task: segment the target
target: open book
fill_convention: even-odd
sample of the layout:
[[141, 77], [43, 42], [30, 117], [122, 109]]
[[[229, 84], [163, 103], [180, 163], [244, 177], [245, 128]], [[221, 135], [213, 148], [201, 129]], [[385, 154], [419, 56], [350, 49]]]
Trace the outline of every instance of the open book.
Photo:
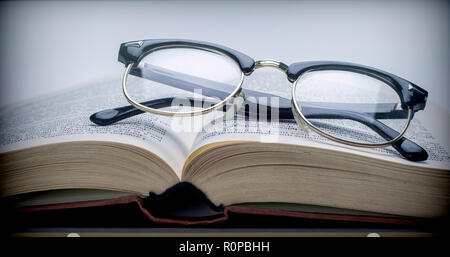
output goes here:
[[[448, 117], [444, 112], [431, 111], [429, 106], [413, 120], [405, 136], [428, 150], [429, 157], [427, 161], [417, 163], [405, 160], [392, 148], [365, 149], [339, 145], [313, 133], [305, 133], [294, 121], [262, 122], [242, 119], [238, 116], [227, 120], [203, 117], [201, 121], [184, 118], [158, 116], [146, 113], [106, 126], [95, 125], [88, 119], [91, 114], [101, 110], [128, 105], [120, 90], [120, 79], [110, 79], [70, 89], [55, 95], [44, 97], [4, 109], [0, 112], [0, 166], [0, 194], [2, 198], [19, 197], [21, 207], [112, 199], [124, 196], [148, 197], [149, 193], [160, 194], [182, 181], [194, 185], [216, 206], [250, 206], [280, 211], [290, 211], [382, 216], [400, 216], [424, 218], [447, 216], [450, 196], [450, 160], [447, 135]], [[437, 122], [428, 120], [432, 114], [441, 115]]]

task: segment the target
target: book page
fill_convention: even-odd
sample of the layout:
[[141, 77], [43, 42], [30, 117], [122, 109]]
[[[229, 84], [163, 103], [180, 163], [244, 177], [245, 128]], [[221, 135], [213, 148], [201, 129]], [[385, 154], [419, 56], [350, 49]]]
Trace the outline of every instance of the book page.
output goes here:
[[[335, 142], [317, 134], [307, 127], [302, 128], [297, 124], [295, 120], [279, 120], [276, 122], [263, 122], [250, 118], [246, 121], [243, 116], [239, 114], [230, 120], [224, 120], [219, 118], [203, 127], [203, 131], [199, 133], [192, 148], [191, 153], [203, 146], [213, 143], [231, 141], [253, 141], [265, 143], [278, 143], [299, 145], [317, 147], [358, 154], [380, 159], [412, 165], [449, 169], [450, 171], [450, 147], [448, 136], [448, 132], [450, 128], [450, 116], [443, 110], [436, 111], [437, 107], [433, 103], [428, 103], [424, 111], [419, 111], [415, 116], [406, 132], [405, 137], [419, 145], [427, 151], [429, 156], [427, 161], [419, 162], [411, 162], [404, 158], [391, 146], [383, 148], [370, 148], [354, 147], [345, 145]], [[269, 73], [259, 74], [257, 78], [250, 78], [246, 81], [249, 88], [258, 90], [264, 92], [278, 93], [285, 98], [290, 99], [289, 90], [292, 86], [288, 83], [284, 83], [279, 89], [268, 81], [273, 82], [273, 74]], [[283, 86], [288, 89], [282, 90]]]
[[194, 137], [193, 133], [180, 131], [174, 132], [172, 129], [174, 120], [169, 117], [145, 113], [128, 118], [108, 126], [100, 126], [93, 123], [89, 120], [90, 115], [99, 111], [129, 105], [121, 91], [121, 80], [117, 78], [104, 80], [69, 89], [53, 95], [42, 97], [2, 109], [0, 113], [0, 153], [15, 150], [46, 144], [84, 140], [107, 141], [118, 142], [137, 146], [149, 150], [165, 161], [180, 177], [183, 164], [191, 148]]
[[264, 143], [278, 143], [300, 145], [324, 148], [368, 156], [381, 159], [413, 165], [426, 166], [439, 168], [450, 169], [450, 158], [448, 148], [436, 140], [426, 127], [419, 121], [413, 121], [406, 136], [410, 140], [424, 148], [429, 154], [428, 160], [423, 162], [412, 162], [405, 159], [392, 147], [380, 148], [360, 148], [340, 144], [327, 139], [309, 130], [307, 135], [294, 120], [282, 120], [277, 124], [272, 123], [261, 125], [261, 123], [242, 119], [236, 119], [222, 123], [225, 127], [222, 131], [215, 130], [213, 123], [205, 129], [209, 130], [199, 134], [195, 142], [192, 152], [205, 145], [213, 143], [231, 141], [252, 141]]

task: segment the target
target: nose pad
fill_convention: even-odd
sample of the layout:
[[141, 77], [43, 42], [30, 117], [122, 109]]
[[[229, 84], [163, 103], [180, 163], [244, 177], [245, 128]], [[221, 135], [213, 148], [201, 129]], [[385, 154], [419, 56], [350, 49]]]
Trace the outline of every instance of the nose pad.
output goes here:
[[304, 121], [302, 117], [300, 117], [300, 116], [296, 110], [294, 104], [294, 100], [292, 100], [291, 103], [291, 107], [294, 118], [299, 126], [300, 126], [303, 131], [306, 135], [309, 135], [309, 132], [307, 124]]
[[243, 91], [241, 89], [240, 92], [234, 97], [230, 107], [229, 109], [228, 107], [223, 117], [223, 120], [229, 120], [234, 117], [236, 113], [240, 110], [244, 102], [244, 98], [245, 96]]

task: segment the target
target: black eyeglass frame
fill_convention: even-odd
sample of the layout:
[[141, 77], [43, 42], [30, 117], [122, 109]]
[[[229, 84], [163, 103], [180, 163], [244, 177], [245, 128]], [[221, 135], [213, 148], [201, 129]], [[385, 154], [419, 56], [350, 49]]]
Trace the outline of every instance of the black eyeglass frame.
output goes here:
[[[403, 137], [404, 132], [405, 132], [414, 113], [425, 108], [428, 92], [414, 84], [404, 79], [390, 73], [377, 69], [357, 64], [343, 62], [327, 61], [299, 62], [288, 65], [272, 60], [255, 61], [250, 57], [233, 49], [212, 43], [191, 40], [171, 39], [151, 39], [149, 40], [133, 41], [124, 43], [120, 45], [118, 60], [126, 66], [127, 70], [124, 75], [124, 83], [128, 74], [132, 68], [138, 64], [142, 58], [154, 51], [165, 48], [182, 47], [195, 48], [212, 51], [229, 57], [235, 61], [239, 66], [243, 74], [250, 75], [255, 69], [267, 66], [275, 67], [285, 72], [289, 81], [293, 83], [293, 95], [295, 95], [296, 83], [299, 77], [307, 72], [323, 70], [338, 70], [355, 72], [370, 76], [376, 79], [383, 81], [396, 91], [400, 98], [402, 108], [408, 110], [408, 123], [402, 132], [399, 133], [391, 129], [391, 131], [384, 129], [383, 133], [385, 138], [391, 138], [387, 142], [380, 144], [362, 144], [343, 140], [329, 135], [321, 131], [312, 124], [303, 115], [299, 107], [293, 99], [291, 109], [294, 117], [297, 122], [301, 126], [307, 123], [309, 127], [319, 134], [337, 142], [350, 145], [364, 147], [383, 147], [389, 145], [393, 145], [406, 158], [413, 161], [424, 160], [428, 156], [423, 148]], [[241, 83], [235, 91], [230, 95], [230, 99], [235, 96], [241, 93]], [[229, 99], [225, 99], [220, 105], [215, 106], [208, 112], [219, 108], [228, 103]], [[130, 103], [143, 111], [148, 111], [148, 110], [140, 108], [127, 97]], [[380, 130], [378, 123], [375, 128]], [[96, 123], [93, 118], [90, 119]], [[163, 113], [158, 114], [168, 115]]]

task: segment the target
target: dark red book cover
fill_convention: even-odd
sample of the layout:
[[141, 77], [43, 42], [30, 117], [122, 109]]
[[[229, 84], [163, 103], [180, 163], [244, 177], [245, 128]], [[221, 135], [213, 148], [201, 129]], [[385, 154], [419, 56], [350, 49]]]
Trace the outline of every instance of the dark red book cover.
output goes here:
[[420, 223], [421, 219], [397, 217], [340, 214], [309, 212], [290, 211], [269, 209], [234, 205], [224, 207], [222, 206], [216, 206], [199, 190], [192, 184], [185, 182], [181, 182], [159, 195], [151, 193], [149, 197], [145, 198], [141, 198], [137, 196], [126, 196], [113, 199], [45, 205], [21, 208], [15, 211], [22, 213], [49, 213], [53, 211], [59, 211], [63, 210], [67, 211], [84, 208], [86, 210], [92, 209], [92, 211], [113, 206], [120, 208], [120, 206], [133, 206], [138, 210], [150, 221], [154, 223], [188, 226], [193, 225], [205, 225], [222, 223], [227, 221], [231, 215], [243, 215], [292, 218], [310, 220], [316, 220], [339, 221], [404, 225]]

